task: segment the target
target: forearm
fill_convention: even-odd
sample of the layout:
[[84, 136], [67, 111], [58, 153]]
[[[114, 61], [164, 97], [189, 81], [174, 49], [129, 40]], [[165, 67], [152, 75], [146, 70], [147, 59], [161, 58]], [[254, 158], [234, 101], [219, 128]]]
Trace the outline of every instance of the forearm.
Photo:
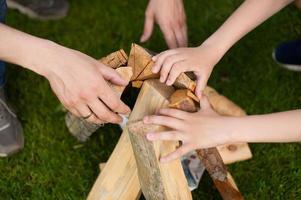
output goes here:
[[296, 142], [301, 141], [301, 110], [293, 110], [295, 111], [290, 111], [271, 114], [262, 115], [248, 116], [240, 118], [233, 118], [233, 131], [231, 137], [233, 141], [240, 142], [252, 142], [256, 143], [263, 142]]
[[0, 23], [0, 60], [19, 65], [23, 67], [31, 70], [39, 74], [43, 74], [43, 69], [40, 68], [46, 64], [41, 65], [42, 56], [49, 54], [50, 48], [56, 46], [55, 43], [51, 42], [47, 40], [41, 39], [19, 31]]
[[220, 28], [205, 41], [205, 43], [213, 44], [218, 49], [224, 54], [229, 49], [239, 40], [249, 32], [265, 21], [267, 19], [292, 2], [294, 0], [245, 0], [245, 2], [228, 18]]

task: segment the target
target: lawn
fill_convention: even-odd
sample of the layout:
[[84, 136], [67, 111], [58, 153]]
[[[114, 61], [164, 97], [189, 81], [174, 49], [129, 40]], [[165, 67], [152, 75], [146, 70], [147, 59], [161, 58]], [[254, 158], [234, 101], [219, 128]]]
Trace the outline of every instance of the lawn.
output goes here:
[[[32, 72], [10, 65], [8, 76], [7, 91], [10, 102], [15, 106], [24, 129], [26, 143], [23, 151], [9, 158], [0, 159], [0, 199], [30, 199], [34, 200], [55, 199], [63, 200], [68, 199], [85, 199], [99, 172], [98, 164], [108, 159], [121, 133], [120, 129], [114, 125], [107, 125], [92, 136], [88, 142], [81, 144], [74, 139], [68, 132], [64, 121], [64, 113], [58, 101], [51, 91], [47, 81]], [[292, 6], [277, 14], [234, 46], [216, 67], [210, 79], [209, 84], [244, 108], [250, 114], [258, 114], [289, 110], [301, 107], [301, 74], [287, 71], [277, 66], [271, 58], [271, 52], [278, 43], [300, 37], [301, 29], [301, 12]], [[138, 42], [142, 30], [144, 18], [144, 10], [148, 1], [101, 0], [72, 0], [68, 17], [59, 21], [43, 22], [29, 19], [15, 11], [9, 11], [7, 21], [10, 26], [35, 35], [53, 40], [58, 43], [81, 51], [96, 58], [123, 47], [128, 52], [131, 42]], [[228, 166], [246, 199], [301, 199], [301, 144], [251, 144], [253, 159]], [[190, 46], [198, 45], [215, 30], [241, 2], [236, 0], [225, 0], [203, 1], [190, 0], [185, 2], [188, 21]], [[203, 178], [199, 189], [193, 192], [194, 199], [220, 199], [219, 195], [207, 173]], [[159, 30], [156, 29], [151, 41], [144, 45], [148, 48], [158, 52], [167, 48]]]

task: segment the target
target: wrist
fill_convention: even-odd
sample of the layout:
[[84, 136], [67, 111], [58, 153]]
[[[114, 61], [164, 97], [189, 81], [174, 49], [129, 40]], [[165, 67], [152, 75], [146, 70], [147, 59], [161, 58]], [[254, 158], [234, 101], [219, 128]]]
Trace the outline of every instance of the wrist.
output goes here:
[[199, 46], [208, 48], [209, 47], [213, 49], [213, 51], [218, 58], [221, 59], [224, 55], [229, 49], [228, 45], [223, 41], [213, 35], [212, 35], [203, 42], [203, 43]]
[[45, 77], [49, 74], [52, 67], [55, 61], [54, 55], [59, 51], [60, 45], [59, 45], [54, 42], [44, 39], [38, 39], [33, 47], [31, 52], [28, 53], [31, 55], [27, 55], [27, 59], [23, 65], [24, 67], [29, 69], [40, 75], [44, 76]]

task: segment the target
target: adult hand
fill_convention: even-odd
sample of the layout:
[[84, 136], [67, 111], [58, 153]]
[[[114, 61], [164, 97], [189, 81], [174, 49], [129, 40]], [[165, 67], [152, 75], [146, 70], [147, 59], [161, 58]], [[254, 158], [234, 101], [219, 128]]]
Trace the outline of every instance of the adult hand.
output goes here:
[[116, 72], [112, 69], [102, 64], [96, 60], [78, 51], [69, 49], [55, 44], [49, 46], [47, 54], [41, 54], [42, 62], [36, 65], [44, 66], [42, 70], [37, 70], [40, 74], [44, 76], [49, 80], [51, 87], [61, 102], [70, 112], [79, 117], [86, 117], [89, 122], [100, 124], [105, 122], [118, 123], [122, 121], [121, 117], [117, 113], [127, 114], [131, 110], [122, 102], [114, 91], [108, 85], [107, 81], [117, 85], [127, 85], [128, 83]]
[[187, 45], [187, 31], [186, 18], [184, 6], [182, 0], [150, 0], [145, 13], [145, 19], [143, 35], [141, 37], [140, 41], [143, 42], [147, 41], [151, 36], [153, 31], [154, 21], [159, 25], [164, 37], [167, 44], [169, 48], [186, 47]]
[[207, 148], [228, 143], [231, 141], [231, 133], [233, 133], [233, 125], [232, 121], [236, 119], [229, 117], [220, 116], [213, 111], [206, 97], [201, 98], [201, 110], [195, 113], [191, 113], [183, 111], [176, 109], [161, 109], [158, 114], [159, 115], [148, 116], [144, 118], [144, 123], [149, 124], [153, 124], [162, 125], [171, 129], [163, 132], [151, 133], [147, 133], [147, 139], [151, 141], [164, 140], [170, 140], [181, 141], [182, 145], [175, 151], [165, 156], [160, 159], [161, 162], [168, 162], [175, 159], [180, 157], [190, 151], [196, 149]]

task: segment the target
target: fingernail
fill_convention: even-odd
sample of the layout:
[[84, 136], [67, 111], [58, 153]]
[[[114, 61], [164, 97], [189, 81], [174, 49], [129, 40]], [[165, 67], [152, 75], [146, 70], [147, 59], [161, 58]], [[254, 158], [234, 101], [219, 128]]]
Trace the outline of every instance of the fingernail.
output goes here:
[[160, 82], [163, 83], [164, 83], [164, 78], [160, 77]]
[[171, 80], [169, 80], [165, 83], [169, 86], [173, 85], [172, 84]]
[[140, 42], [144, 42], [145, 40], [145, 36], [143, 34], [140, 39]]

